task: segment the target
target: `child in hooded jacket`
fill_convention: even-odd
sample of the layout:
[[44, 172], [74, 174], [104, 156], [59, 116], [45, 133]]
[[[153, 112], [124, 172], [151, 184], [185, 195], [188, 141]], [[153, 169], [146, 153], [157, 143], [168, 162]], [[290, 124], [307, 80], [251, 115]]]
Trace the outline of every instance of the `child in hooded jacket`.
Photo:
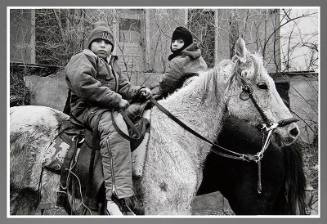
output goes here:
[[183, 27], [177, 27], [172, 34], [171, 49], [172, 54], [168, 58], [168, 68], [162, 79], [159, 84], [159, 92], [156, 94], [158, 98], [162, 98], [166, 97], [177, 89], [181, 87], [185, 80], [191, 75], [196, 73], [207, 69], [207, 65], [202, 56], [201, 55], [201, 51], [197, 45], [197, 44], [193, 42], [193, 37], [189, 30]]

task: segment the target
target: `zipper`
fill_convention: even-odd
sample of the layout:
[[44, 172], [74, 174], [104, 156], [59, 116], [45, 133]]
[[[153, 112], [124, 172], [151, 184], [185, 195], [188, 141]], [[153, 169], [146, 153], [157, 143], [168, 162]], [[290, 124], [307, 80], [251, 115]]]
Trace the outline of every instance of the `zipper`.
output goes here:
[[109, 146], [110, 146], [109, 143], [108, 139], [106, 140], [107, 146], [107, 148], [109, 152], [110, 156], [110, 164], [111, 168], [112, 184], [112, 193], [116, 195], [117, 196], [115, 181], [114, 165], [113, 164], [113, 155], [111, 150]]
[[119, 86], [117, 74], [115, 72], [113, 68], [113, 62], [109, 61], [111, 62], [107, 62], [103, 60], [104, 63], [107, 70], [110, 75], [110, 72], [113, 76], [115, 81], [115, 92], [119, 93], [118, 92], [119, 90]]
[[[116, 190], [115, 179], [115, 175], [113, 161], [113, 155], [110, 147], [109, 146], [109, 142], [107, 138], [106, 143], [107, 141], [107, 147], [111, 157], [110, 159], [111, 167], [112, 173], [111, 171], [112, 177], [112, 194], [118, 197]], [[118, 81], [118, 77], [117, 77], [113, 68], [112, 61], [112, 59], [108, 62], [109, 63], [105, 62], [105, 65], [109, 73], [111, 71], [114, 77], [115, 81], [115, 92], [119, 93], [118, 92], [119, 86]], [[112, 111], [111, 113], [113, 113]]]
[[114, 58], [111, 58], [109, 62], [108, 63], [110, 66], [111, 70], [116, 82], [115, 91], [116, 92], [118, 93], [119, 89], [119, 86], [117, 74], [115, 73], [113, 65], [114, 65]]

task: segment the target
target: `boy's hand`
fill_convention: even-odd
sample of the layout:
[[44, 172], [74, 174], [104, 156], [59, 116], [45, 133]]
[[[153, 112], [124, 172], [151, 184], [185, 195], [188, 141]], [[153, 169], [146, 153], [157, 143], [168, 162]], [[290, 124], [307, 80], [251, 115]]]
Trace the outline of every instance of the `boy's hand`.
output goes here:
[[124, 110], [127, 109], [128, 105], [129, 107], [129, 102], [127, 100], [121, 99], [121, 101], [119, 103], [119, 108], [120, 110]]
[[152, 94], [151, 90], [148, 88], [143, 88], [141, 89], [140, 90], [141, 97], [142, 95], [145, 99], [149, 99]]

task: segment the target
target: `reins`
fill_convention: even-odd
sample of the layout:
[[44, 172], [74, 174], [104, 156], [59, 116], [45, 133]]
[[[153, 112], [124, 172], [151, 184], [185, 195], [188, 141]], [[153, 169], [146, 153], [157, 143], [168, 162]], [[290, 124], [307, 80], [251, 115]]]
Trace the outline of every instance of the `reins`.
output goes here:
[[250, 162], [252, 161], [257, 162], [261, 160], [265, 151], [269, 145], [272, 132], [278, 127], [282, 127], [294, 122], [298, 120], [293, 118], [289, 119], [286, 119], [279, 122], [278, 123], [268, 127], [267, 126], [263, 126], [262, 130], [264, 130], [268, 132], [266, 140], [264, 145], [260, 151], [258, 153], [254, 154], [244, 154], [240, 153], [230, 150], [211, 141], [188, 126], [183, 122], [175, 116], [160, 104], [159, 104], [151, 95], [150, 100], [154, 105], [156, 105], [158, 109], [186, 130], [197, 137], [213, 146], [214, 147], [210, 150], [214, 153], [220, 156], [226, 157], [227, 158], [245, 161]]
[[245, 154], [238, 153], [231, 150], [225, 148], [211, 141], [188, 126], [183, 122], [175, 116], [160, 104], [151, 96], [150, 101], [162, 112], [167, 115], [167, 116], [178, 124], [186, 130], [197, 137], [213, 146], [215, 148], [220, 150], [221, 151], [213, 150], [212, 151], [212, 152], [220, 156], [226, 157], [228, 158], [241, 160], [246, 161], [255, 161], [254, 157], [253, 155]]
[[135, 135], [136, 136], [129, 136], [129, 135], [124, 133], [118, 126], [114, 117], [113, 112], [111, 112], [111, 117], [113, 124], [113, 125], [119, 134], [126, 139], [130, 141], [136, 140], [140, 140], [142, 136], [142, 135], [141, 131], [136, 128], [134, 124], [128, 116], [125, 111], [120, 111], [120, 113], [123, 117], [124, 120], [130, 128], [134, 131]]
[[[182, 127], [189, 132], [204, 141], [208, 143], [212, 146], [210, 151], [219, 156], [231, 159], [239, 160], [249, 162], [255, 162], [257, 165], [258, 172], [257, 189], [257, 193], [260, 194], [262, 193], [261, 165], [261, 161], [263, 157], [264, 153], [268, 147], [270, 143], [271, 137], [273, 132], [276, 128], [285, 126], [299, 120], [294, 118], [286, 119], [282, 120], [277, 123], [273, 123], [269, 122], [267, 125], [266, 121], [261, 130], [267, 133], [267, 136], [263, 146], [260, 151], [255, 154], [244, 154], [233, 151], [214, 143], [197, 132], [188, 126], [183, 122], [172, 114], [166, 109], [161, 105], [151, 96], [150, 100], [153, 104], [157, 106], [157, 108]], [[253, 97], [251, 92], [250, 97], [256, 106], [256, 108], [260, 108]], [[267, 118], [261, 109], [262, 113], [259, 112], [263, 118]]]

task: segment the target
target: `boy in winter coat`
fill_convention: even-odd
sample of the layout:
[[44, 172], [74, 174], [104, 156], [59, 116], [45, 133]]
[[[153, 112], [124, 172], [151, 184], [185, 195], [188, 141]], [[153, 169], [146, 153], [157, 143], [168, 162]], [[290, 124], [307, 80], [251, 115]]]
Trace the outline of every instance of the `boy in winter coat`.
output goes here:
[[176, 89], [180, 88], [182, 83], [188, 78], [190, 74], [199, 72], [207, 69], [207, 65], [202, 56], [201, 55], [201, 51], [198, 47], [196, 43], [193, 43], [193, 39], [192, 35], [189, 30], [183, 27], [177, 27], [174, 31], [172, 35], [171, 48], [172, 54], [168, 58], [168, 70], [163, 77], [159, 85], [159, 98], [165, 97], [169, 94], [173, 93]]
[[114, 42], [113, 37], [107, 25], [102, 22], [97, 24], [88, 37], [87, 48], [72, 57], [66, 67], [66, 78], [71, 94], [70, 103], [71, 115], [94, 131], [98, 130], [100, 137], [100, 151], [102, 159], [106, 193], [107, 207], [107, 212], [111, 215], [123, 215], [116, 203], [112, 200], [113, 196], [119, 199], [125, 199], [133, 196], [132, 171], [130, 142], [121, 136], [115, 129], [112, 123], [114, 119], [118, 126], [128, 135], [127, 127], [119, 111], [125, 109], [130, 105], [126, 99], [131, 99], [142, 96], [146, 99], [150, 96], [151, 92], [148, 88], [144, 88], [139, 86], [132, 86], [125, 75], [122, 74], [117, 62], [117, 57], [111, 54], [114, 47]]

